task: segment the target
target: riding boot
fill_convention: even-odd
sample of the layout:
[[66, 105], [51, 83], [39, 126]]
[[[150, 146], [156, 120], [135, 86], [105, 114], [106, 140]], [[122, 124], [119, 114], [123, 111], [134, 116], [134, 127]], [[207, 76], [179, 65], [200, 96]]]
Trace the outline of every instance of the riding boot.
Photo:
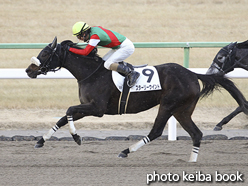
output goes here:
[[136, 82], [140, 75], [139, 73], [129, 68], [129, 67], [122, 64], [120, 64], [117, 66], [117, 70], [116, 71], [123, 74], [128, 77], [128, 81], [127, 83], [130, 88], [134, 86]]

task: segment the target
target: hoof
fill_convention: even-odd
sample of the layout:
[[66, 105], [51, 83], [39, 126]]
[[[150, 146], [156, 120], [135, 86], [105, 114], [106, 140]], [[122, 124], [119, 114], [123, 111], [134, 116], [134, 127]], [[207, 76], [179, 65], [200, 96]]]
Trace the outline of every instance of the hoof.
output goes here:
[[187, 162], [192, 163], [197, 163], [196, 159], [195, 161], [190, 160]]
[[81, 145], [81, 139], [77, 139], [79, 140], [75, 141], [78, 145]]
[[75, 134], [73, 135], [72, 135], [75, 142], [79, 145], [81, 145], [81, 137], [79, 135]]
[[128, 156], [128, 155], [122, 152], [117, 156], [120, 158], [127, 158]]
[[37, 143], [34, 148], [40, 148], [44, 146], [43, 142], [41, 145], [41, 143]]
[[215, 125], [214, 131], [221, 131], [222, 129], [222, 127], [216, 126]]

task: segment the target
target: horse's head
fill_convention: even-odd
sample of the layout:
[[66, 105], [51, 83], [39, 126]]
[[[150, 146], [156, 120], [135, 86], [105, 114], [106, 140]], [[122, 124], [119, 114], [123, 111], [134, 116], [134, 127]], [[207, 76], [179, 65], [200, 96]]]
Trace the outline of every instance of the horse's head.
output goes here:
[[[35, 78], [39, 75], [42, 74], [46, 75], [48, 71], [52, 71], [54, 72], [60, 69], [63, 65], [64, 68], [65, 66], [67, 55], [67, 54], [71, 53], [66, 51], [68, 51], [68, 46], [76, 48], [79, 48], [76, 43], [71, 42], [73, 41], [67, 40], [66, 40], [60, 43], [62, 44], [57, 44], [57, 38], [55, 37], [52, 43], [51, 43], [42, 50], [37, 57], [32, 57], [31, 59], [31, 63], [26, 70], [26, 72], [30, 78]], [[97, 48], [96, 48], [87, 56], [82, 56], [75, 54], [73, 54], [77, 56], [76, 59], [81, 61], [80, 57], [84, 59], [86, 61], [85, 59], [91, 60], [89, 64], [92, 64], [92, 60], [97, 62], [96, 65], [98, 65], [98, 61], [101, 61], [100, 58], [97, 53]]]
[[27, 75], [31, 78], [35, 78], [39, 75], [42, 74], [46, 75], [47, 72], [51, 71], [55, 71], [61, 68], [61, 64], [57, 50], [59, 49], [60, 51], [61, 47], [61, 46], [57, 44], [57, 37], [55, 37], [52, 43], [51, 43], [42, 50], [37, 57], [32, 57], [31, 59], [31, 63], [26, 70]]
[[218, 52], [213, 61], [210, 67], [207, 72], [207, 74], [225, 74], [233, 70], [235, 65], [236, 48], [237, 42], [233, 43], [231, 43], [228, 45], [224, 47]]

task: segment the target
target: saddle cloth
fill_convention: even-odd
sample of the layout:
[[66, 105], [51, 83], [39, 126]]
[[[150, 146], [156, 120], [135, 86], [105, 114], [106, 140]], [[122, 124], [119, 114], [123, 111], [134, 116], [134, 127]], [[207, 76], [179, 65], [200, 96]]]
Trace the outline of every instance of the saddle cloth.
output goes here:
[[[139, 67], [133, 69], [141, 74], [137, 81], [135, 85], [131, 88], [130, 87], [130, 92], [152, 91], [157, 90], [161, 90], [161, 86], [159, 78], [158, 73], [155, 67], [151, 66], [146, 66], [141, 68]], [[116, 71], [112, 71], [112, 78], [114, 83], [119, 91], [122, 92], [123, 88], [123, 84], [124, 80], [125, 77], [121, 75], [117, 72]]]

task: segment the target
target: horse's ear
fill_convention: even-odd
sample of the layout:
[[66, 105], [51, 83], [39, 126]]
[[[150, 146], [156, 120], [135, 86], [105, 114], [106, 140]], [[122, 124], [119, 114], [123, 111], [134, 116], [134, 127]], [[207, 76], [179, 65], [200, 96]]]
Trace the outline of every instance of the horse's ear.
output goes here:
[[234, 48], [232, 47], [236, 46], [237, 42], [232, 42], [227, 46], [230, 48]]
[[54, 49], [55, 49], [55, 48], [57, 45], [57, 38], [56, 35], [51, 45], [51, 48]]

